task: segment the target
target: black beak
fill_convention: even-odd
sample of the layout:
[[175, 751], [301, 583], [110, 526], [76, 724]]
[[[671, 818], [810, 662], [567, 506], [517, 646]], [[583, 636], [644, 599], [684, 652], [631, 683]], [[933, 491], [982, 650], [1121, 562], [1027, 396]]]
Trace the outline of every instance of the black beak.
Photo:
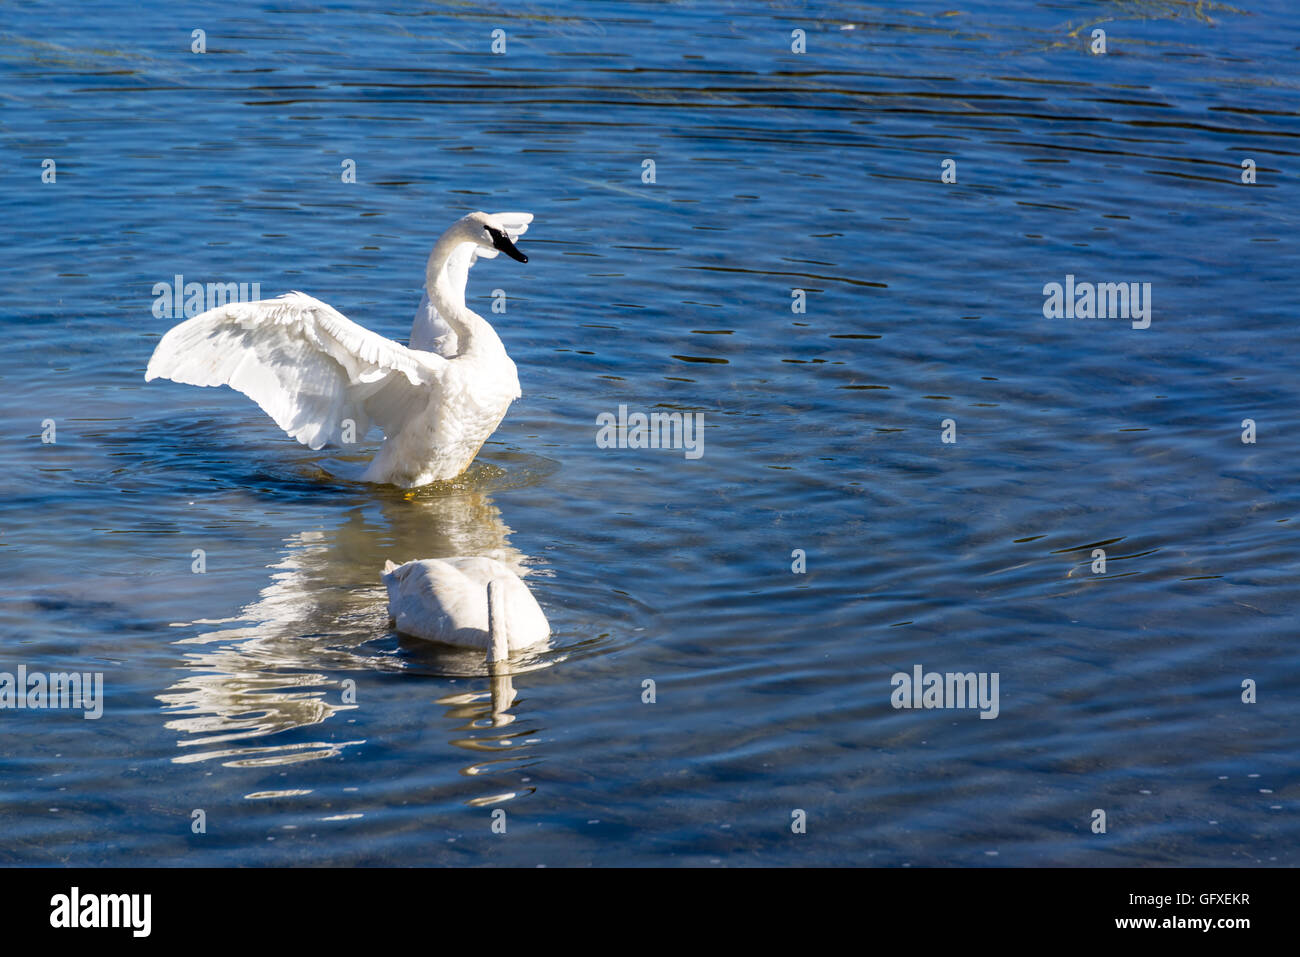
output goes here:
[[494, 247], [498, 250], [505, 253], [513, 259], [522, 263], [528, 263], [527, 256], [520, 251], [510, 239], [506, 233], [492, 229], [488, 229], [492, 238]]

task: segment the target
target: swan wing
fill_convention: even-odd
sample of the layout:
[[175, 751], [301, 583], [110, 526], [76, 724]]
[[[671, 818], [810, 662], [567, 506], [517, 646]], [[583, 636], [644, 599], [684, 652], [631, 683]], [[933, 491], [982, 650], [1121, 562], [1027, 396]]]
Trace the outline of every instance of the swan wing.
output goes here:
[[359, 326], [328, 305], [296, 291], [274, 299], [222, 305], [175, 326], [159, 342], [146, 369], [146, 381], [159, 378], [200, 386], [228, 385], [252, 399], [288, 434], [312, 450], [343, 441], [345, 421], [355, 422], [354, 440], [359, 441], [375, 422], [390, 436], [400, 429], [409, 417], [428, 405], [430, 388], [444, 373], [447, 360], [433, 354], [410, 349]]

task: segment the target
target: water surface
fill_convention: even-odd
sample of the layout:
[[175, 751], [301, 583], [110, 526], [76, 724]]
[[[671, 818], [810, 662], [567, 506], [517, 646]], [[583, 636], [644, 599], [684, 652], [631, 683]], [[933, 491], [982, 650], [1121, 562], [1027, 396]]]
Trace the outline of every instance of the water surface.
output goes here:
[[[1297, 863], [1296, 455], [1300, 426], [1294, 284], [1298, 269], [1296, 25], [1287, 4], [1092, 3], [1027, 5], [720, 3], [195, 7], [148, 1], [67, 11], [52, 2], [6, 7], [0, 31], [1, 252], [0, 671], [103, 671], [107, 701], [98, 722], [67, 711], [0, 711], [2, 864], [1252, 865]], [[491, 317], [519, 368], [524, 395], [460, 481], [407, 493], [338, 479], [339, 452], [300, 448], [240, 394], [142, 380], [149, 353], [173, 320], [152, 315], [154, 284], [173, 280], [259, 283], [263, 296], [300, 288], [380, 333], [405, 341], [433, 240], [471, 209], [533, 211], [526, 267], [498, 257], [471, 272], [471, 306]], [[555, 629], [555, 648], [519, 663], [507, 689], [474, 660], [391, 632], [379, 573], [385, 560], [490, 553], [520, 566]], [[1000, 714], [892, 708], [890, 676], [914, 667], [1000, 674]], [[704, 453], [597, 448], [595, 419], [618, 408], [704, 413]], [[1152, 322], [1043, 318], [1044, 284], [1079, 281], [1151, 283]], [[1258, 682], [1258, 703], [1241, 703], [1243, 680]], [[1099, 26], [1108, 52], [1088, 52]]]

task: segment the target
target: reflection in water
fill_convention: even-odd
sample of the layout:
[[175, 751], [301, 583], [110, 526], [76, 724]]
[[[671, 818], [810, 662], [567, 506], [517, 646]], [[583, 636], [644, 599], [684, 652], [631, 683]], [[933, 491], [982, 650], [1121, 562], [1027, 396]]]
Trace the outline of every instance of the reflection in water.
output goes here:
[[[447, 708], [446, 718], [462, 722], [460, 726], [471, 733], [451, 741], [455, 745], [475, 753], [478, 759], [460, 772], [465, 776], [496, 775], [524, 770], [536, 762], [536, 757], [524, 750], [540, 740], [531, 736], [537, 730], [517, 727], [503, 730], [515, 723], [516, 715], [508, 713], [517, 695], [511, 674], [499, 673], [492, 676], [489, 690], [484, 693], [464, 693], [445, 696], [436, 702]], [[494, 792], [466, 800], [469, 806], [486, 806], [501, 803], [534, 791], [533, 787], [522, 787], [508, 792]]]
[[[187, 648], [187, 673], [161, 695], [169, 729], [179, 732], [178, 746], [186, 752], [173, 761], [186, 764], [216, 759], [231, 767], [283, 765], [335, 756], [363, 740], [322, 741], [302, 732], [354, 707], [338, 672], [354, 671], [478, 676], [487, 668], [481, 651], [445, 648], [394, 634], [387, 609], [387, 593], [378, 576], [385, 561], [470, 552], [490, 556], [520, 575], [528, 575], [527, 558], [508, 543], [509, 530], [487, 494], [476, 489], [400, 494], [359, 503], [342, 526], [332, 531], [304, 531], [290, 537], [269, 583], [236, 619], [195, 624], [235, 624], [176, 641]], [[542, 665], [540, 659], [524, 657], [491, 672], [486, 692], [455, 694], [438, 700], [452, 720], [463, 720], [472, 733], [452, 743], [478, 753], [516, 747], [512, 739], [498, 732], [516, 719], [508, 712], [517, 698], [512, 676]], [[500, 769], [501, 759], [478, 762], [462, 772], [471, 775]], [[476, 798], [472, 803], [494, 803], [516, 794]], [[367, 512], [377, 509], [379, 521], [367, 521]], [[332, 623], [328, 632], [321, 632], [321, 622]]]

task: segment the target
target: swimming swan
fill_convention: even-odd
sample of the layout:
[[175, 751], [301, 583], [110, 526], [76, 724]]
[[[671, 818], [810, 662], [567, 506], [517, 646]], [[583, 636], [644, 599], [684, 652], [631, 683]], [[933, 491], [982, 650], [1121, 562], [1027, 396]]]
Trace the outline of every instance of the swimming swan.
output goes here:
[[551, 633], [548, 621], [525, 583], [503, 563], [488, 557], [476, 556], [411, 561], [401, 565], [387, 561], [382, 576], [389, 594], [389, 609], [398, 631], [421, 638], [486, 651], [489, 665], [504, 662], [512, 652], [544, 644]]
[[323, 302], [297, 291], [269, 300], [221, 305], [175, 326], [159, 341], [146, 370], [146, 382], [160, 377], [198, 386], [228, 385], [253, 399], [285, 432], [312, 449], [360, 442], [374, 423], [384, 431], [386, 441], [360, 478], [366, 481], [412, 487], [461, 475], [502, 420], [511, 401], [521, 395], [516, 368], [491, 324], [465, 306], [464, 296], [468, 271], [478, 258], [494, 258], [500, 250], [521, 263], [528, 259], [514, 244], [533, 219], [532, 213], [473, 213], [457, 221], [439, 239], [427, 261], [425, 293], [413, 322], [409, 348], [363, 328]]

